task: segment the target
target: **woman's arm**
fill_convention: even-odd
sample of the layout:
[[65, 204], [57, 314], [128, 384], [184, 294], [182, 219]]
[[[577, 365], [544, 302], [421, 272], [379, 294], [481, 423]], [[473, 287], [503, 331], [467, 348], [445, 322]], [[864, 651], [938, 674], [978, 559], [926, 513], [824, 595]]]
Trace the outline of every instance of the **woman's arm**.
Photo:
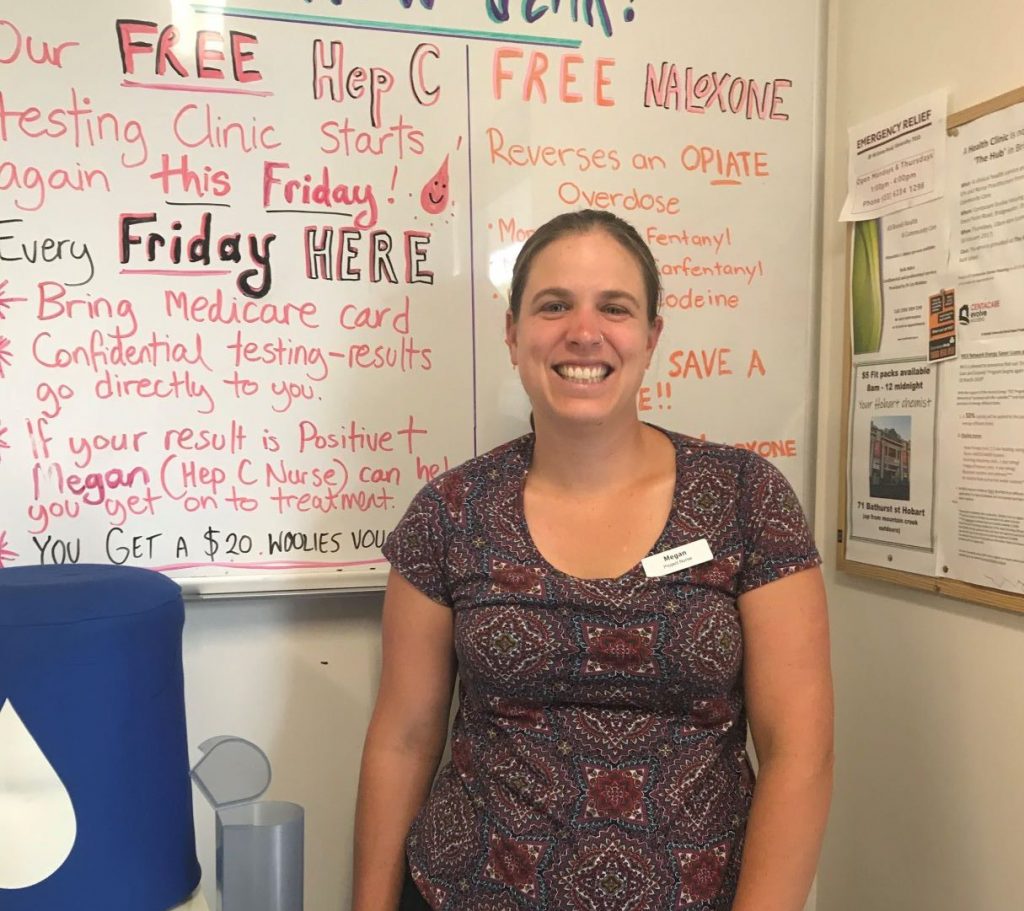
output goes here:
[[404, 868], [404, 840], [414, 816], [425, 801], [445, 743], [455, 672], [451, 610], [425, 596], [396, 572], [391, 571], [385, 596], [382, 625], [382, 674], [376, 704], [364, 744], [355, 821], [353, 911], [388, 911], [397, 907]]
[[738, 598], [744, 637], [744, 682], [749, 721], [759, 767], [747, 831], [738, 889], [731, 911], [802, 911], [815, 872], [831, 795], [833, 710], [826, 603], [821, 571], [816, 568], [796, 573], [748, 592]]

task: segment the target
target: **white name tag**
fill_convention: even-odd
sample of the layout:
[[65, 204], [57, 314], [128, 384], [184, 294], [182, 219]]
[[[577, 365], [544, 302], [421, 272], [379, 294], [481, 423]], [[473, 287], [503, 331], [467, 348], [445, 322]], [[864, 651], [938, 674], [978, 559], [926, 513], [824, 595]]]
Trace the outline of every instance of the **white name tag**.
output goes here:
[[646, 575], [650, 577], [661, 577], [697, 565], [713, 560], [713, 554], [706, 539], [702, 538], [691, 543], [644, 558], [641, 563]]

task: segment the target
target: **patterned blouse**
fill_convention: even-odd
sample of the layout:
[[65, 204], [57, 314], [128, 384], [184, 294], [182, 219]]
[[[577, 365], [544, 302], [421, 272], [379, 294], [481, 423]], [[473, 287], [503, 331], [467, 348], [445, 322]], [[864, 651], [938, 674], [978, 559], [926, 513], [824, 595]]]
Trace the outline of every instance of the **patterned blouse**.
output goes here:
[[706, 538], [714, 559], [662, 577], [648, 578], [640, 563], [615, 579], [575, 579], [549, 565], [533, 544], [523, 513], [523, 488], [535, 438], [527, 435], [439, 476], [419, 493], [383, 548], [395, 570], [424, 594], [452, 609], [459, 674], [459, 707], [452, 733], [451, 762], [442, 769], [407, 838], [411, 875], [431, 907], [440, 911], [654, 911], [729, 908], [735, 891], [754, 776], [745, 750], [746, 724], [741, 674], [742, 644], [737, 595], [820, 562], [802, 510], [789, 484], [774, 466], [748, 451], [668, 433], [676, 448], [676, 482], [671, 515], [651, 555]]

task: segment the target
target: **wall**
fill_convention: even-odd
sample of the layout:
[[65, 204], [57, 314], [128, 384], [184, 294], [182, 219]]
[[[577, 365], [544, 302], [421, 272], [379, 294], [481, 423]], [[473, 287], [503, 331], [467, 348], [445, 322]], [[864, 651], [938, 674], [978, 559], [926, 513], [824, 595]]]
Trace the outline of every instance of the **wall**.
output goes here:
[[[368, 723], [379, 674], [380, 595], [348, 596], [341, 600], [340, 596], [205, 602], [188, 605], [184, 640], [187, 718], [193, 765], [201, 755], [195, 746], [218, 733], [249, 738], [268, 754], [274, 766], [273, 780], [265, 798], [298, 802], [306, 809], [306, 911], [348, 911], [351, 873], [351, 829], [363, 735]], [[195, 788], [196, 827], [205, 896], [211, 909], [215, 907], [214, 814]]]
[[[833, 809], [817, 885], [817, 911], [951, 911], [969, 908], [984, 911], [1024, 907], [1024, 882], [1020, 875], [1024, 797], [1019, 768], [1024, 745], [1024, 617], [840, 575], [828, 568], [837, 708], [837, 769]], [[847, 126], [937, 88], [950, 89], [950, 110], [958, 110], [1024, 83], [1024, 66], [1019, 47], [1024, 11], [1018, 0], [979, 0], [971, 4], [949, 0], [856, 0], [830, 0], [821, 354], [822, 385], [819, 402], [816, 531], [830, 563], [836, 527], [841, 395], [845, 227], [835, 222], [846, 189]]]

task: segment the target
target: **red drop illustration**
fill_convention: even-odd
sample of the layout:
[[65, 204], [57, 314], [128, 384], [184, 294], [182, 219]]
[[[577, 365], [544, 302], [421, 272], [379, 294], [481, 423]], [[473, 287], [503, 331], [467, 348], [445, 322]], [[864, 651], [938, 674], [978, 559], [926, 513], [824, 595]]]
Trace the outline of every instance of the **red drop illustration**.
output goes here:
[[437, 172], [424, 184], [420, 198], [421, 206], [427, 213], [435, 215], [439, 214], [446, 208], [449, 197], [448, 189], [449, 185], [449, 158], [447, 154]]

